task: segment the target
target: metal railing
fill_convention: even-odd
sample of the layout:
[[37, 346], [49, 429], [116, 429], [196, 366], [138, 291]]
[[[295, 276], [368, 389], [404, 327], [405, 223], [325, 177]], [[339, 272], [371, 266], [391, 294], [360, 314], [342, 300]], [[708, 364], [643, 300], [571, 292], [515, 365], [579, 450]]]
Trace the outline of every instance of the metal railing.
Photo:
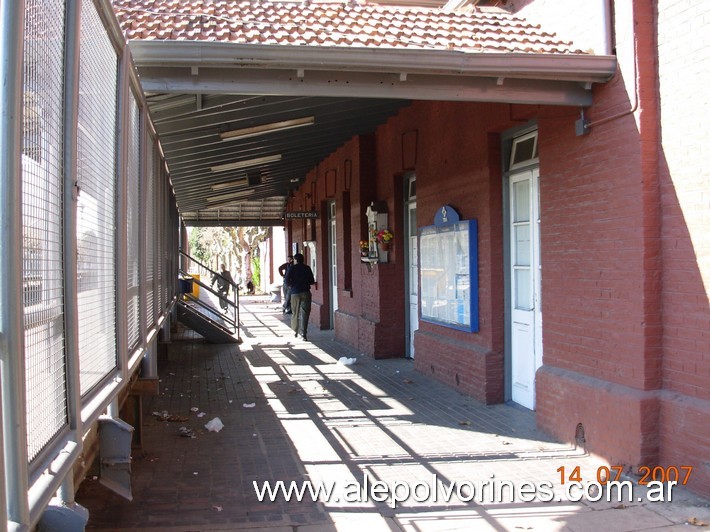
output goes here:
[[[221, 275], [189, 255], [180, 250], [180, 254], [182, 258], [181, 265], [179, 272], [183, 279], [189, 278], [192, 284], [200, 287], [199, 295], [195, 296], [194, 291], [183, 292], [184, 301], [189, 302], [192, 307], [208, 319], [237, 335], [237, 340], [241, 341], [239, 326], [239, 285], [233, 282], [229, 282], [230, 293], [226, 295], [213, 289], [214, 282]], [[220, 309], [215, 308], [213, 298], [203, 297], [205, 291], [212, 295], [219, 304]], [[211, 280], [208, 282], [202, 282], [207, 279]]]

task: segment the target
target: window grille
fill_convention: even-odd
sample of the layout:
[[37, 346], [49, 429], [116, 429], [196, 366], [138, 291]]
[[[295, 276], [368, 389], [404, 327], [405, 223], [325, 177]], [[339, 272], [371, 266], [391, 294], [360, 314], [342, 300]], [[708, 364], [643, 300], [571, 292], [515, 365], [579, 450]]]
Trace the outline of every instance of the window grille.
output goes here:
[[140, 174], [141, 152], [140, 132], [141, 130], [140, 109], [133, 91], [129, 92], [129, 100], [128, 154], [127, 175], [127, 207], [128, 211], [127, 216], [127, 313], [128, 347], [130, 352], [136, 347], [140, 339], [140, 303], [139, 298], [140, 276]]
[[28, 0], [26, 5], [23, 102], [23, 141], [22, 152], [23, 298], [26, 372], [26, 402], [29, 460], [33, 460], [47, 444], [67, 423], [63, 272], [62, 252], [63, 172], [63, 55], [64, 1]]
[[117, 366], [115, 319], [115, 226], [117, 67], [117, 55], [104, 28], [93, 2], [82, 2], [78, 124], [78, 180], [79, 188], [77, 229], [80, 283], [78, 299], [80, 378], [82, 396]]
[[155, 142], [150, 134], [148, 138], [147, 157], [146, 192], [146, 200], [145, 204], [146, 212], [145, 218], [146, 266], [146, 307], [145, 326], [146, 330], [152, 326], [154, 318], [155, 299], [154, 298], [154, 278], [155, 274], [154, 255], [155, 207], [156, 203], [154, 195], [155, 193], [155, 167], [154, 160]]

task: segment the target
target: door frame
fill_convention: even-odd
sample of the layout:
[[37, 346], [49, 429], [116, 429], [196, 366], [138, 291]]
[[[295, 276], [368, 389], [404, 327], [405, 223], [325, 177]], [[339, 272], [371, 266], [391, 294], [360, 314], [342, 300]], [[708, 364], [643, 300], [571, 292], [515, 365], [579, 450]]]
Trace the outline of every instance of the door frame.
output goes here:
[[[505, 132], [501, 136], [501, 166], [504, 170], [502, 182], [503, 242], [504, 296], [504, 398], [506, 402], [512, 401], [512, 351], [511, 347], [512, 333], [512, 301], [511, 256], [511, 238], [510, 223], [511, 219], [510, 198], [510, 176], [526, 170], [539, 169], [539, 160], [535, 159], [528, 164], [516, 166], [513, 170], [509, 167], [512, 151], [513, 139], [538, 131], [536, 120]], [[540, 356], [542, 356], [542, 346], [541, 339], [536, 339], [536, 348], [540, 348]], [[540, 211], [539, 178], [538, 178], [538, 216]], [[540, 286], [539, 277], [536, 285]], [[542, 250], [538, 248], [538, 255]]]
[[[338, 308], [338, 297], [337, 274], [338, 265], [337, 260], [337, 208], [335, 199], [327, 202], [327, 225], [328, 267], [329, 291], [329, 313], [330, 329], [335, 329], [335, 314]], [[333, 274], [335, 269], [335, 275]]]
[[[410, 184], [413, 180], [416, 188], [416, 175], [414, 171], [404, 173], [402, 190], [403, 198], [403, 214], [404, 222], [403, 226], [405, 230], [404, 247], [405, 264], [404, 268], [405, 298], [405, 358], [413, 358], [413, 339], [414, 331], [411, 330], [411, 293], [410, 289], [411, 275], [410, 252], [411, 254], [410, 239], [409, 214], [410, 207], [412, 203], [416, 206], [417, 201], [416, 190], [412, 200], [410, 193]], [[417, 290], [417, 320], [419, 320], [419, 287]], [[417, 255], [417, 273], [419, 270], [419, 259]], [[414, 281], [418, 282], [418, 278]]]

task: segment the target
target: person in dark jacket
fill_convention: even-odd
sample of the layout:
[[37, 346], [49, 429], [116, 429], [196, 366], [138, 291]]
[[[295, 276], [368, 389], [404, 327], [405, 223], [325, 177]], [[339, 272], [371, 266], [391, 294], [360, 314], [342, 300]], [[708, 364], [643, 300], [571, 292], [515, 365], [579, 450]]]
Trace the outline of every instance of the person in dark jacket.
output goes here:
[[225, 264], [221, 264], [221, 273], [214, 273], [211, 280], [211, 286], [214, 286], [215, 282], [217, 283], [220, 296], [219, 302], [222, 309], [222, 311], [227, 311], [228, 307], [227, 297], [231, 286], [235, 285], [235, 284], [230, 272], [226, 268]]
[[313, 273], [310, 267], [304, 264], [304, 258], [303, 254], [298, 253], [294, 255], [295, 263], [289, 268], [284, 277], [284, 281], [289, 285], [290, 289], [291, 308], [292, 312], [291, 327], [295, 332], [297, 338], [299, 334], [299, 328], [303, 339], [307, 341], [307, 331], [311, 307], [311, 297], [310, 286], [315, 284]]

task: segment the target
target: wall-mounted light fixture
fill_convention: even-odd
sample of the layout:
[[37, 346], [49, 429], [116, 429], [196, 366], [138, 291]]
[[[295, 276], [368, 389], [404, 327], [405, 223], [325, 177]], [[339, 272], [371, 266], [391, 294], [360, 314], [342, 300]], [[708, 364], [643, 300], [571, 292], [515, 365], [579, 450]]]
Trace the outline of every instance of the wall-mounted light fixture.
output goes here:
[[283, 121], [266, 124], [219, 133], [219, 135], [222, 141], [249, 138], [266, 134], [273, 132], [282, 131], [305, 126], [313, 125], [315, 121], [315, 116], [306, 117]]
[[211, 172], [219, 172], [239, 169], [262, 164], [266, 164], [281, 161], [281, 154], [276, 155], [266, 156], [252, 159], [217, 165], [210, 168]]

